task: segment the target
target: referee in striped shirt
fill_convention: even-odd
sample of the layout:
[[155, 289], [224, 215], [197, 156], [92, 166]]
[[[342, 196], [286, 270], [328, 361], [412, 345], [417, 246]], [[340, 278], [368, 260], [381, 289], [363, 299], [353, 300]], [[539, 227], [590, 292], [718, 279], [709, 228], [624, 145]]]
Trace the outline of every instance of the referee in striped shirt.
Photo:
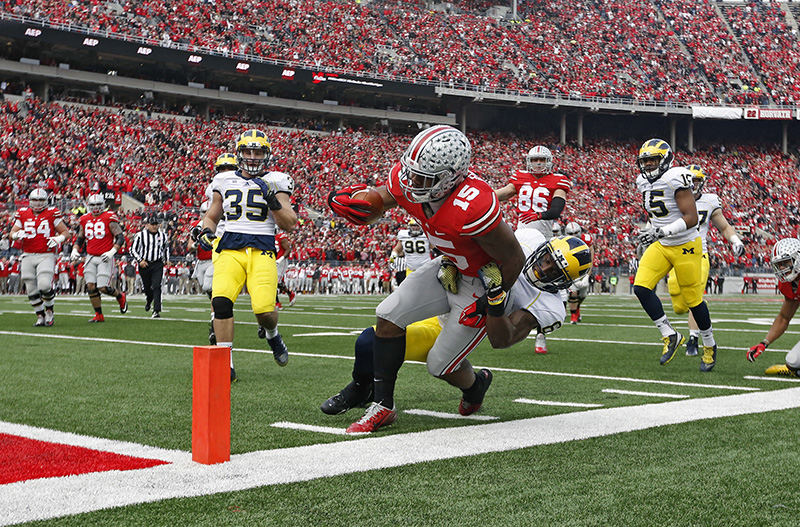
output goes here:
[[162, 309], [161, 290], [164, 263], [169, 260], [169, 239], [166, 233], [159, 229], [160, 222], [156, 215], [151, 215], [147, 220], [145, 228], [135, 235], [131, 248], [131, 254], [138, 263], [140, 273], [146, 298], [145, 310], [149, 311], [152, 305], [153, 311], [152, 318], [160, 318], [160, 313]]

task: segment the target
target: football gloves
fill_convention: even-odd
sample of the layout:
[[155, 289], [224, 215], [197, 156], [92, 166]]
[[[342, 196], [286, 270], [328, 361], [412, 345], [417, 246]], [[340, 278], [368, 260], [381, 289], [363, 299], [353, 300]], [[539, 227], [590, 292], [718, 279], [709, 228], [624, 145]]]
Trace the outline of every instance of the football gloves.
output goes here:
[[490, 316], [503, 316], [507, 294], [502, 287], [502, 274], [500, 269], [495, 262], [491, 262], [481, 267], [478, 274], [483, 283], [486, 290], [487, 304], [487, 311]]
[[76, 260], [80, 259], [80, 254], [79, 250], [75, 247], [73, 246], [70, 257], [72, 260]]
[[259, 177], [251, 179], [262, 191], [262, 195], [270, 210], [275, 211], [279, 210], [283, 207], [277, 197], [277, 190], [273, 183], [266, 181]]
[[105, 252], [100, 255], [102, 262], [106, 262], [113, 258], [116, 253], [117, 253], [117, 249], [113, 247], [111, 249]]
[[488, 303], [487, 295], [485, 294], [471, 304], [463, 309], [459, 317], [459, 323], [465, 326], [475, 328], [481, 328], [485, 326]]
[[197, 240], [199, 246], [204, 250], [210, 251], [213, 247], [213, 241], [217, 238], [213, 231], [209, 228], [205, 227], [201, 232]]
[[51, 237], [48, 238], [47, 245], [48, 248], [55, 248], [65, 240], [66, 238], [64, 235], [60, 234], [55, 236]]
[[458, 293], [458, 282], [460, 273], [456, 265], [446, 256], [442, 256], [440, 267], [437, 273], [437, 278], [446, 291], [456, 294]]
[[530, 211], [526, 211], [519, 214], [519, 219], [524, 223], [530, 223], [541, 219], [541, 214], [538, 212]]
[[645, 247], [650, 245], [656, 241], [661, 239], [665, 237], [665, 234], [661, 228], [654, 229], [650, 228], [648, 229], [643, 229], [638, 235], [639, 243]]
[[766, 349], [767, 345], [763, 341], [753, 346], [746, 352], [746, 357], [749, 362], [754, 362], [756, 358], [758, 358]]
[[361, 183], [348, 186], [336, 191], [331, 191], [328, 196], [328, 202], [329, 206], [334, 213], [342, 217], [355, 224], [364, 225], [367, 219], [372, 213], [370, 201], [355, 199], [351, 197], [354, 193], [367, 188], [366, 184]]
[[26, 234], [24, 230], [20, 229], [12, 234], [11, 237], [12, 240], [17, 240], [22, 239], [24, 238]]
[[744, 244], [740, 243], [733, 243], [732, 248], [733, 254], [737, 257], [739, 257], [743, 255], [745, 250]]
[[196, 226], [191, 229], [190, 234], [190, 238], [193, 242], [197, 243], [198, 239], [202, 232], [202, 228], [200, 226]]

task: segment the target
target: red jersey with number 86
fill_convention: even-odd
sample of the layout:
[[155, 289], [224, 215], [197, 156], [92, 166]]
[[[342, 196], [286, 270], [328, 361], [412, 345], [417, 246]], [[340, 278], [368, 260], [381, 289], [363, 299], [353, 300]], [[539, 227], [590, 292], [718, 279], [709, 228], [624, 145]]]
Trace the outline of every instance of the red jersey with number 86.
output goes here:
[[424, 214], [423, 204], [410, 202], [405, 196], [399, 184], [399, 175], [402, 165], [398, 162], [391, 170], [387, 185], [387, 189], [401, 207], [419, 222], [432, 245], [452, 260], [463, 275], [476, 277], [480, 268], [492, 260], [474, 239], [490, 232], [503, 221], [499, 201], [493, 189], [483, 180], [471, 173], [456, 187], [448, 197], [442, 200], [440, 208], [429, 218]]
[[539, 177], [529, 172], [522, 170], [516, 170], [509, 181], [515, 188], [518, 196], [517, 205], [518, 212], [525, 212], [529, 211], [543, 213], [549, 208], [556, 190], [570, 191], [571, 181], [569, 177], [562, 174], [554, 173], [543, 175]]
[[90, 213], [82, 215], [79, 220], [82, 227], [86, 241], [86, 250], [89, 255], [98, 256], [111, 249], [114, 244], [114, 235], [111, 231], [110, 226], [112, 222], [120, 223], [118, 219], [114, 213], [110, 211], [106, 211], [96, 216]]
[[25, 207], [18, 210], [15, 216], [14, 225], [19, 227], [25, 233], [22, 239], [22, 249], [23, 253], [40, 253], [55, 252], [57, 248], [48, 248], [47, 244], [48, 238], [52, 237], [57, 235], [56, 226], [63, 222], [62, 214], [56, 207], [48, 207], [37, 214], [30, 207]]

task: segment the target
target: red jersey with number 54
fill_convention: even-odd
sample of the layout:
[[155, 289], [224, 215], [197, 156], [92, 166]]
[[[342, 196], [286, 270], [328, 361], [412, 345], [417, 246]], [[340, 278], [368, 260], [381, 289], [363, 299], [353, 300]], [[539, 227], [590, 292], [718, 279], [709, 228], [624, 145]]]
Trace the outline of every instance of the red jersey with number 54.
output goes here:
[[17, 226], [24, 231], [25, 235], [22, 239], [22, 251], [25, 253], [40, 253], [55, 252], [58, 248], [48, 248], [47, 244], [48, 238], [57, 235], [56, 226], [63, 222], [62, 214], [57, 208], [53, 207], [46, 208], [37, 214], [30, 207], [25, 207], [18, 210], [15, 216], [14, 226]]
[[464, 179], [442, 203], [440, 207], [430, 218], [426, 217], [422, 204], [410, 202], [405, 196], [399, 184], [399, 173], [402, 165], [398, 162], [391, 170], [387, 186], [388, 190], [400, 206], [419, 222], [432, 245], [453, 260], [463, 275], [476, 277], [480, 268], [492, 260], [474, 239], [490, 232], [503, 221], [499, 201], [493, 189], [483, 180], [471, 173]]
[[86, 250], [89, 255], [98, 256], [111, 249], [114, 244], [114, 236], [109, 226], [113, 222], [119, 223], [119, 220], [113, 212], [107, 210], [96, 216], [90, 213], [82, 215], [79, 220], [82, 227], [86, 241]]
[[554, 195], [557, 190], [569, 191], [572, 183], [570, 178], [562, 174], [554, 173], [543, 175], [539, 177], [529, 172], [522, 170], [516, 170], [509, 181], [515, 188], [518, 196], [517, 205], [518, 212], [526, 212], [530, 211], [542, 213], [548, 210]]

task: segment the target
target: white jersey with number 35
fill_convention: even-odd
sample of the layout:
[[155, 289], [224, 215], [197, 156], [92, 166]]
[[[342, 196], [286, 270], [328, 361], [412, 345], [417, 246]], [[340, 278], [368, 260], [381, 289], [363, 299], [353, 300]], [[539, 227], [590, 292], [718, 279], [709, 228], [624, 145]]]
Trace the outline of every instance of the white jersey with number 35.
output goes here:
[[[656, 182], [650, 183], [643, 175], [639, 175], [636, 181], [637, 187], [643, 196], [643, 204], [653, 228], [662, 228], [683, 217], [675, 199], [675, 192], [681, 189], [692, 189], [692, 182], [691, 173], [683, 167], [674, 167], [666, 171]], [[696, 225], [685, 231], [660, 239], [661, 244], [665, 246], [674, 246], [681, 245], [695, 239], [700, 234]]]
[[[216, 175], [209, 186], [212, 193], [216, 192], [220, 194], [223, 200], [223, 214], [226, 232], [260, 235], [274, 235], [276, 227], [271, 213], [263, 196], [261, 188], [252, 180], [239, 175], [237, 171], [227, 171]], [[285, 192], [291, 195], [294, 185], [290, 176], [284, 173], [274, 171], [266, 174], [261, 179], [277, 192]]]

